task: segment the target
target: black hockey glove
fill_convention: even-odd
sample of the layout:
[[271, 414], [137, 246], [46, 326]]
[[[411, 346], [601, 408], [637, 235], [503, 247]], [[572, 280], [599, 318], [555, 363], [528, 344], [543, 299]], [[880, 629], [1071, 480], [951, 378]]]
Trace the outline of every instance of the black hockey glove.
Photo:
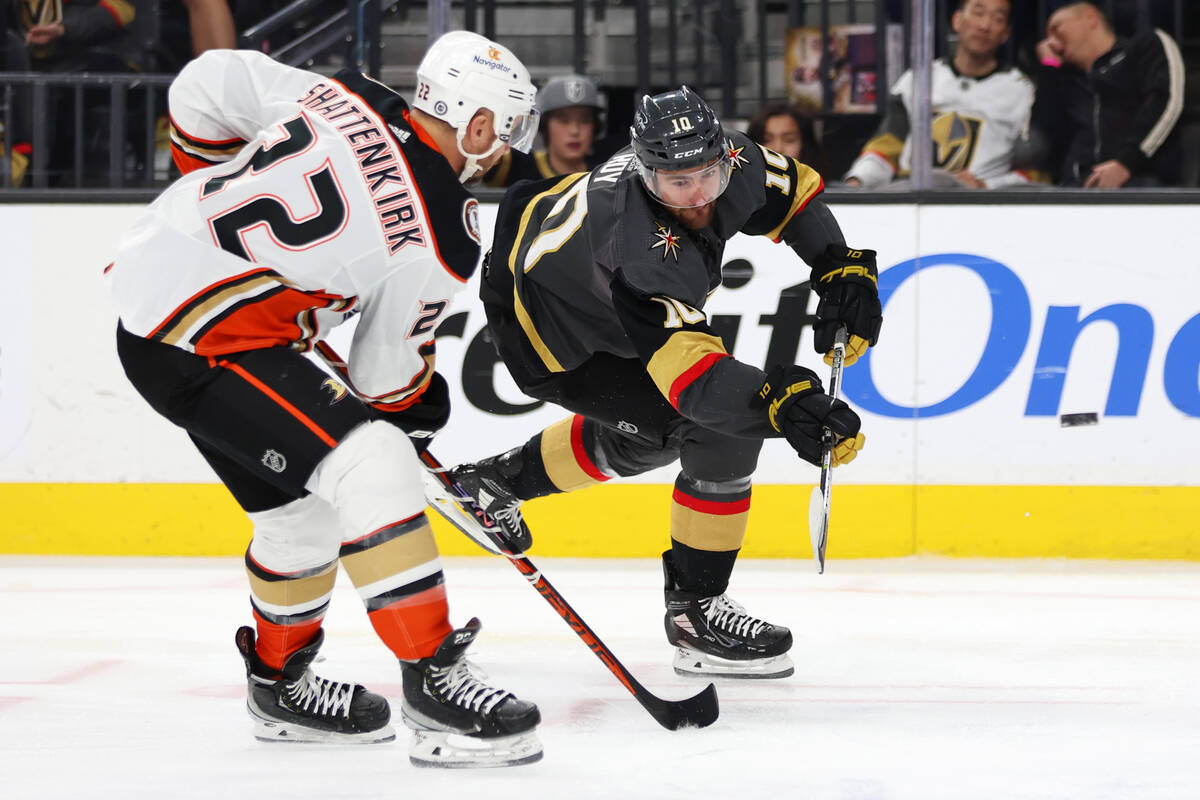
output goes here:
[[872, 250], [855, 250], [842, 245], [829, 245], [824, 253], [818, 257], [811, 271], [811, 286], [818, 296], [817, 320], [814, 324], [814, 344], [816, 352], [825, 355], [826, 364], [833, 364], [833, 347], [835, 334], [839, 326], [845, 325], [848, 336], [843, 364], [849, 366], [865, 353], [868, 347], [877, 343], [882, 320], [877, 284], [876, 252]]
[[401, 428], [409, 437], [419, 454], [427, 449], [436, 433], [447, 424], [450, 413], [450, 398], [447, 381], [436, 370], [418, 402], [402, 411], [384, 414], [385, 419]]
[[836, 466], [851, 461], [863, 447], [866, 438], [860, 432], [860, 418], [847, 404], [824, 393], [820, 379], [812, 371], [800, 366], [778, 367], [772, 369], [759, 393], [760, 400], [765, 402], [769, 422], [774, 429], [783, 434], [789, 443], [803, 459], [815, 465], [821, 465], [823, 431], [827, 428], [833, 431], [835, 440], [831, 461]]

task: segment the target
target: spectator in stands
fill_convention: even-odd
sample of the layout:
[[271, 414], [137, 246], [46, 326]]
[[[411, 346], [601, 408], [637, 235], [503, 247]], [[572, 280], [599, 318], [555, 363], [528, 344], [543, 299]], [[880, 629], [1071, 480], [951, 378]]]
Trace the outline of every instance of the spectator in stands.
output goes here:
[[[997, 53], [1010, 35], [1010, 0], [960, 0], [950, 22], [959, 40], [952, 60], [938, 59], [933, 62], [931, 91], [934, 187], [996, 188], [1029, 182], [1032, 173], [1023, 169], [1033, 157], [1027, 153], [1029, 120], [1034, 97], [1034, 84], [1015, 66], [1002, 64]], [[909, 69], [893, 85], [883, 121], [875, 136], [869, 140], [845, 177], [846, 185], [872, 189], [881, 187], [898, 177], [907, 177], [911, 164], [910, 120], [912, 113], [913, 75]]]
[[[135, 18], [135, 5], [129, 0], [61, 0], [61, 18], [53, 20], [25, 18], [24, 40], [29, 52], [31, 66], [35, 72], [62, 73], [99, 72], [106, 73], [138, 72], [144, 70], [146, 53], [132, 26]], [[85, 90], [83, 120], [75, 120], [74, 91], [59, 89], [52, 94], [48, 162], [51, 184], [66, 183], [74, 162], [77, 130], [82, 132], [83, 162], [80, 167], [87, 185], [108, 185], [110, 113], [108, 88]], [[137, 104], [131, 104], [124, 120], [131, 145], [141, 136], [144, 119]]]
[[188, 61], [206, 51], [214, 49], [233, 49], [237, 47], [237, 37], [232, 9], [228, 0], [183, 0], [183, 3], [171, 2], [159, 5], [159, 40], [158, 67], [160, 71], [175, 72], [181, 69]]
[[1039, 77], [1038, 99], [1034, 113], [1034, 129], [1048, 141], [1047, 165], [1060, 185], [1090, 188], [1173, 185], [1179, 182], [1182, 152], [1177, 127], [1184, 100], [1184, 64], [1177, 44], [1161, 29], [1148, 30], [1129, 39], [1117, 37], [1104, 13], [1090, 2], [1073, 2], [1053, 12], [1047, 22], [1047, 36], [1038, 45], [1038, 56], [1045, 66]]
[[[8, 186], [18, 187], [22, 184], [32, 150], [30, 139], [31, 107], [31, 93], [26, 85], [16, 84], [11, 95], [5, 95], [0, 86], [0, 162], [8, 161]], [[30, 70], [28, 51], [16, 17], [25, 9], [12, 3], [0, 2], [0, 71], [11, 72], [26, 72]], [[0, 165], [0, 177], [5, 174]]]
[[539, 131], [544, 148], [529, 154], [510, 151], [484, 179], [486, 186], [506, 187], [522, 179], [538, 179], [591, 170], [599, 161], [593, 154], [593, 142], [602, 135], [605, 109], [596, 84], [583, 75], [569, 74], [551, 78], [538, 93], [537, 102], [541, 115]]
[[824, 176], [826, 161], [824, 150], [816, 134], [812, 118], [796, 106], [783, 102], [773, 102], [765, 105], [750, 121], [746, 133], [752, 140], [776, 152], [796, 159], [806, 164]]

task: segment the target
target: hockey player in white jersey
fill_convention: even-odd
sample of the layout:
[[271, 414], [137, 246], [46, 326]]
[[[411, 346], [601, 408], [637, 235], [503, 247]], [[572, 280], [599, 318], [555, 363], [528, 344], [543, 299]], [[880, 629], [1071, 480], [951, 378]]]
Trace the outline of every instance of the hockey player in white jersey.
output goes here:
[[[483, 682], [463, 656], [480, 624], [452, 627], [436, 545], [427, 521], [418, 450], [448, 419], [449, 400], [446, 382], [434, 370], [434, 330], [447, 306], [475, 270], [480, 246], [476, 200], [462, 185], [475, 181], [510, 149], [527, 150], [537, 129], [536, 93], [525, 67], [505, 48], [473, 33], [451, 32], [434, 43], [418, 67], [413, 106], [387, 87], [349, 69], [330, 78], [278, 64], [260, 52], [211, 50], [186, 66], [169, 91], [175, 160], [186, 174], [161, 195], [124, 236], [106, 278], [119, 315], [117, 349], [128, 378], [154, 409], [184, 430], [248, 514], [255, 533], [245, 556], [255, 628], [242, 627], [234, 638], [248, 669], [248, 707], [260, 740], [373, 742], [393, 739], [388, 701], [358, 685], [317, 677], [309, 668], [323, 640], [322, 626], [339, 562], [357, 588], [377, 635], [401, 662], [404, 722], [414, 730], [409, 758], [422, 767], [524, 764], [541, 758], [537, 706]], [[354, 314], [358, 319], [341, 384], [303, 355], [313, 349], [336, 362], [323, 337]]]
[[[953, 58], [933, 61], [931, 90], [934, 187], [997, 188], [1031, 182], [1032, 170], [1016, 168], [1032, 163], [1032, 154], [1020, 155], [1027, 145], [1034, 90], [1032, 82], [1015, 67], [1001, 65], [996, 54], [1010, 35], [1010, 0], [960, 0], [951, 23], [960, 40]], [[846, 184], [875, 190], [898, 178], [906, 178], [911, 168], [910, 120], [913, 116], [913, 72], [905, 71], [891, 89], [884, 120], [844, 177]]]

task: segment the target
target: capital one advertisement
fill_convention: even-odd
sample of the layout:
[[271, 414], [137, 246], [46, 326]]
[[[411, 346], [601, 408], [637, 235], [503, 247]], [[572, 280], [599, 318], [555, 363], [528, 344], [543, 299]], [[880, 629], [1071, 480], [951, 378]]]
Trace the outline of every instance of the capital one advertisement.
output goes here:
[[[841, 482], [869, 484], [1006, 484], [1194, 486], [1200, 484], [1200, 283], [1200, 239], [1194, 209], [1172, 206], [931, 206], [833, 206], [850, 246], [877, 250], [884, 320], [880, 343], [844, 373], [843, 396], [862, 416], [867, 445], [859, 459], [838, 471]], [[757, 237], [737, 236], [725, 248], [727, 282], [705, 306], [711, 322], [740, 360], [765, 368], [777, 363], [806, 364], [828, 383], [829, 371], [812, 348], [810, 323], [816, 304], [807, 284], [808, 269], [788, 247]], [[483, 332], [484, 317], [471, 283], [439, 330], [438, 363], [455, 392], [455, 415], [436, 445], [443, 461], [477, 458], [513, 446], [565, 414], [562, 410], [532, 401], [515, 388]], [[780, 440], [766, 443], [755, 480], [764, 483], [812, 483], [815, 473]], [[675, 469], [669, 466], [638, 478], [648, 482], [671, 482]], [[1095, 415], [1093, 424], [1064, 425], [1078, 414]], [[494, 208], [484, 207], [484, 230], [489, 230]]]

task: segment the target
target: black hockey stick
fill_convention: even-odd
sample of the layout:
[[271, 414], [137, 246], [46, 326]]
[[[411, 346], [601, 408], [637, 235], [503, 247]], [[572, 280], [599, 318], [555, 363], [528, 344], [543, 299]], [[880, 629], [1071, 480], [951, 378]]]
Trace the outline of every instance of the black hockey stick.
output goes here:
[[523, 553], [516, 553], [506, 546], [502, 538], [490, 532], [495, 530], [490, 518], [453, 479], [433, 455], [426, 450], [420, 456], [427, 469], [427, 473], [436, 480], [436, 486], [427, 485], [427, 495], [433, 508], [459, 530], [486, 549], [506, 557], [655, 720], [666, 729], [675, 730], [684, 727], [706, 727], [718, 719], [719, 707], [715, 686], [711, 683], [697, 695], [678, 701], [665, 700], [651, 693], [635, 679], [558, 591]]

